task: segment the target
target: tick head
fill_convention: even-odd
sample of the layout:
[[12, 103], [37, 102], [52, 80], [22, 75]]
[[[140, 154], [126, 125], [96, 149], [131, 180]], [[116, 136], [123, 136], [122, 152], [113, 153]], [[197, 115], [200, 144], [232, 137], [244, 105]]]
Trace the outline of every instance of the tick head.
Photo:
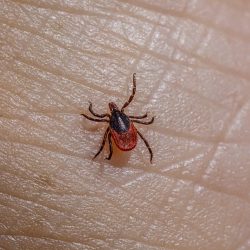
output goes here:
[[113, 112], [115, 110], [119, 110], [117, 106], [114, 102], [110, 102], [109, 105], [110, 111]]

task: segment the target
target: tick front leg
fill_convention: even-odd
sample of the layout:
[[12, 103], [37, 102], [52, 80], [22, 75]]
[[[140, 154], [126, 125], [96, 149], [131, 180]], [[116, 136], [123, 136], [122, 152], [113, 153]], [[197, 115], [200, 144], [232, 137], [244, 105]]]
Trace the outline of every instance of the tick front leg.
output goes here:
[[107, 119], [98, 119], [90, 117], [89, 116], [85, 114], [80, 114], [89, 120], [97, 122], [109, 122], [109, 120]]
[[150, 147], [149, 143], [147, 141], [139, 131], [137, 129], [137, 132], [141, 138], [144, 142], [146, 146], [147, 147], [150, 154], [150, 162], [152, 165], [153, 154], [152, 149]]
[[129, 116], [129, 118], [136, 119], [142, 119], [147, 117], [148, 113], [145, 114], [140, 116]]
[[149, 121], [143, 121], [135, 120], [131, 119], [132, 122], [146, 125], [152, 124], [154, 121], [154, 117], [151, 117], [153, 118]]
[[109, 160], [111, 159], [113, 152], [112, 141], [111, 137], [111, 133], [109, 132], [108, 136], [109, 146], [109, 152], [110, 150], [109, 155], [106, 159]]
[[99, 150], [95, 155], [93, 158], [94, 159], [100, 154], [104, 147], [106, 139], [107, 139], [107, 136], [110, 130], [110, 128], [108, 127], [105, 132], [102, 143]]
[[89, 102], [89, 110], [91, 113], [93, 115], [100, 118], [109, 117], [110, 117], [110, 114], [107, 113], [103, 114], [98, 114], [93, 111], [92, 104], [93, 103]]
[[132, 94], [130, 96], [128, 101], [126, 102], [125, 103], [122, 108], [121, 111], [123, 112], [126, 107], [130, 104], [133, 99], [134, 96], [136, 92], [136, 73], [134, 73], [133, 76], [133, 87]]

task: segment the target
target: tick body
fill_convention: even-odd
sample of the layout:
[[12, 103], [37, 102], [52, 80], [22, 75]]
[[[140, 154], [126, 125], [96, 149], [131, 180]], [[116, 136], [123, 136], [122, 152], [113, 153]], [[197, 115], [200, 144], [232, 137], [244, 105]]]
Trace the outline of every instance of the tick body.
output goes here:
[[111, 135], [115, 143], [119, 149], [123, 151], [127, 151], [131, 150], [136, 146], [137, 142], [137, 131], [134, 125], [130, 120], [128, 116], [120, 111], [118, 109], [114, 103], [110, 103], [109, 107], [110, 106], [114, 107], [112, 109], [110, 121], [110, 129]]
[[152, 164], [153, 153], [147, 141], [143, 136], [136, 128], [133, 123], [137, 123], [147, 125], [151, 124], [155, 121], [153, 116], [150, 121], [144, 121], [140, 120], [147, 117], [147, 113], [143, 115], [139, 116], [130, 116], [125, 114], [124, 110], [132, 101], [136, 92], [136, 75], [134, 72], [133, 77], [133, 88], [132, 93], [127, 101], [120, 110], [115, 103], [111, 102], [109, 105], [110, 113], [100, 114], [95, 113], [92, 108], [92, 103], [90, 103], [89, 108], [90, 113], [97, 118], [92, 118], [85, 114], [82, 114], [84, 117], [92, 121], [99, 122], [105, 122], [109, 124], [105, 132], [102, 143], [98, 151], [93, 158], [95, 158], [100, 154], [104, 147], [106, 141], [108, 138], [109, 148], [109, 155], [106, 159], [110, 160], [112, 156], [113, 152], [112, 139], [118, 148], [123, 151], [129, 151], [135, 148], [137, 144], [138, 136], [143, 140], [150, 154], [150, 161]]

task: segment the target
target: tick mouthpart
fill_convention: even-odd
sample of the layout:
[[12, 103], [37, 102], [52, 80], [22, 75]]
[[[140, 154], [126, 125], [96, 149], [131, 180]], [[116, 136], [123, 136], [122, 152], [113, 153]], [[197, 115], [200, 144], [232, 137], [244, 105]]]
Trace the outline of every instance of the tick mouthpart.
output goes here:
[[114, 102], [110, 102], [109, 105], [109, 107], [111, 112], [115, 110], [119, 110], [117, 106]]

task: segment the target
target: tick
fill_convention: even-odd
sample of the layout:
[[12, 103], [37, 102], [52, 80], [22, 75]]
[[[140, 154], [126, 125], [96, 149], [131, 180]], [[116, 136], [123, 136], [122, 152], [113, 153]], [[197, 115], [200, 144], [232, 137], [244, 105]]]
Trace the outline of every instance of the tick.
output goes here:
[[135, 148], [138, 139], [137, 134], [142, 139], [146, 146], [149, 152], [150, 156], [150, 161], [152, 164], [153, 153], [148, 142], [140, 132], [136, 128], [133, 123], [137, 123], [147, 125], [151, 124], [155, 121], [153, 116], [150, 121], [144, 121], [140, 120], [148, 117], [147, 113], [143, 115], [139, 116], [127, 115], [124, 111], [125, 109], [132, 101], [136, 92], [136, 75], [134, 72], [133, 77], [133, 88], [132, 93], [129, 98], [127, 102], [126, 101], [120, 110], [117, 105], [113, 102], [109, 102], [110, 115], [109, 113], [101, 114], [94, 113], [91, 101], [89, 105], [89, 110], [92, 115], [98, 118], [93, 118], [85, 114], [80, 114], [89, 120], [96, 122], [104, 122], [109, 124], [104, 134], [103, 138], [102, 143], [98, 151], [93, 158], [94, 159], [100, 154], [104, 147], [106, 141], [108, 138], [109, 148], [109, 156], [105, 159], [110, 160], [113, 153], [112, 139], [118, 148], [123, 151], [129, 151]]

